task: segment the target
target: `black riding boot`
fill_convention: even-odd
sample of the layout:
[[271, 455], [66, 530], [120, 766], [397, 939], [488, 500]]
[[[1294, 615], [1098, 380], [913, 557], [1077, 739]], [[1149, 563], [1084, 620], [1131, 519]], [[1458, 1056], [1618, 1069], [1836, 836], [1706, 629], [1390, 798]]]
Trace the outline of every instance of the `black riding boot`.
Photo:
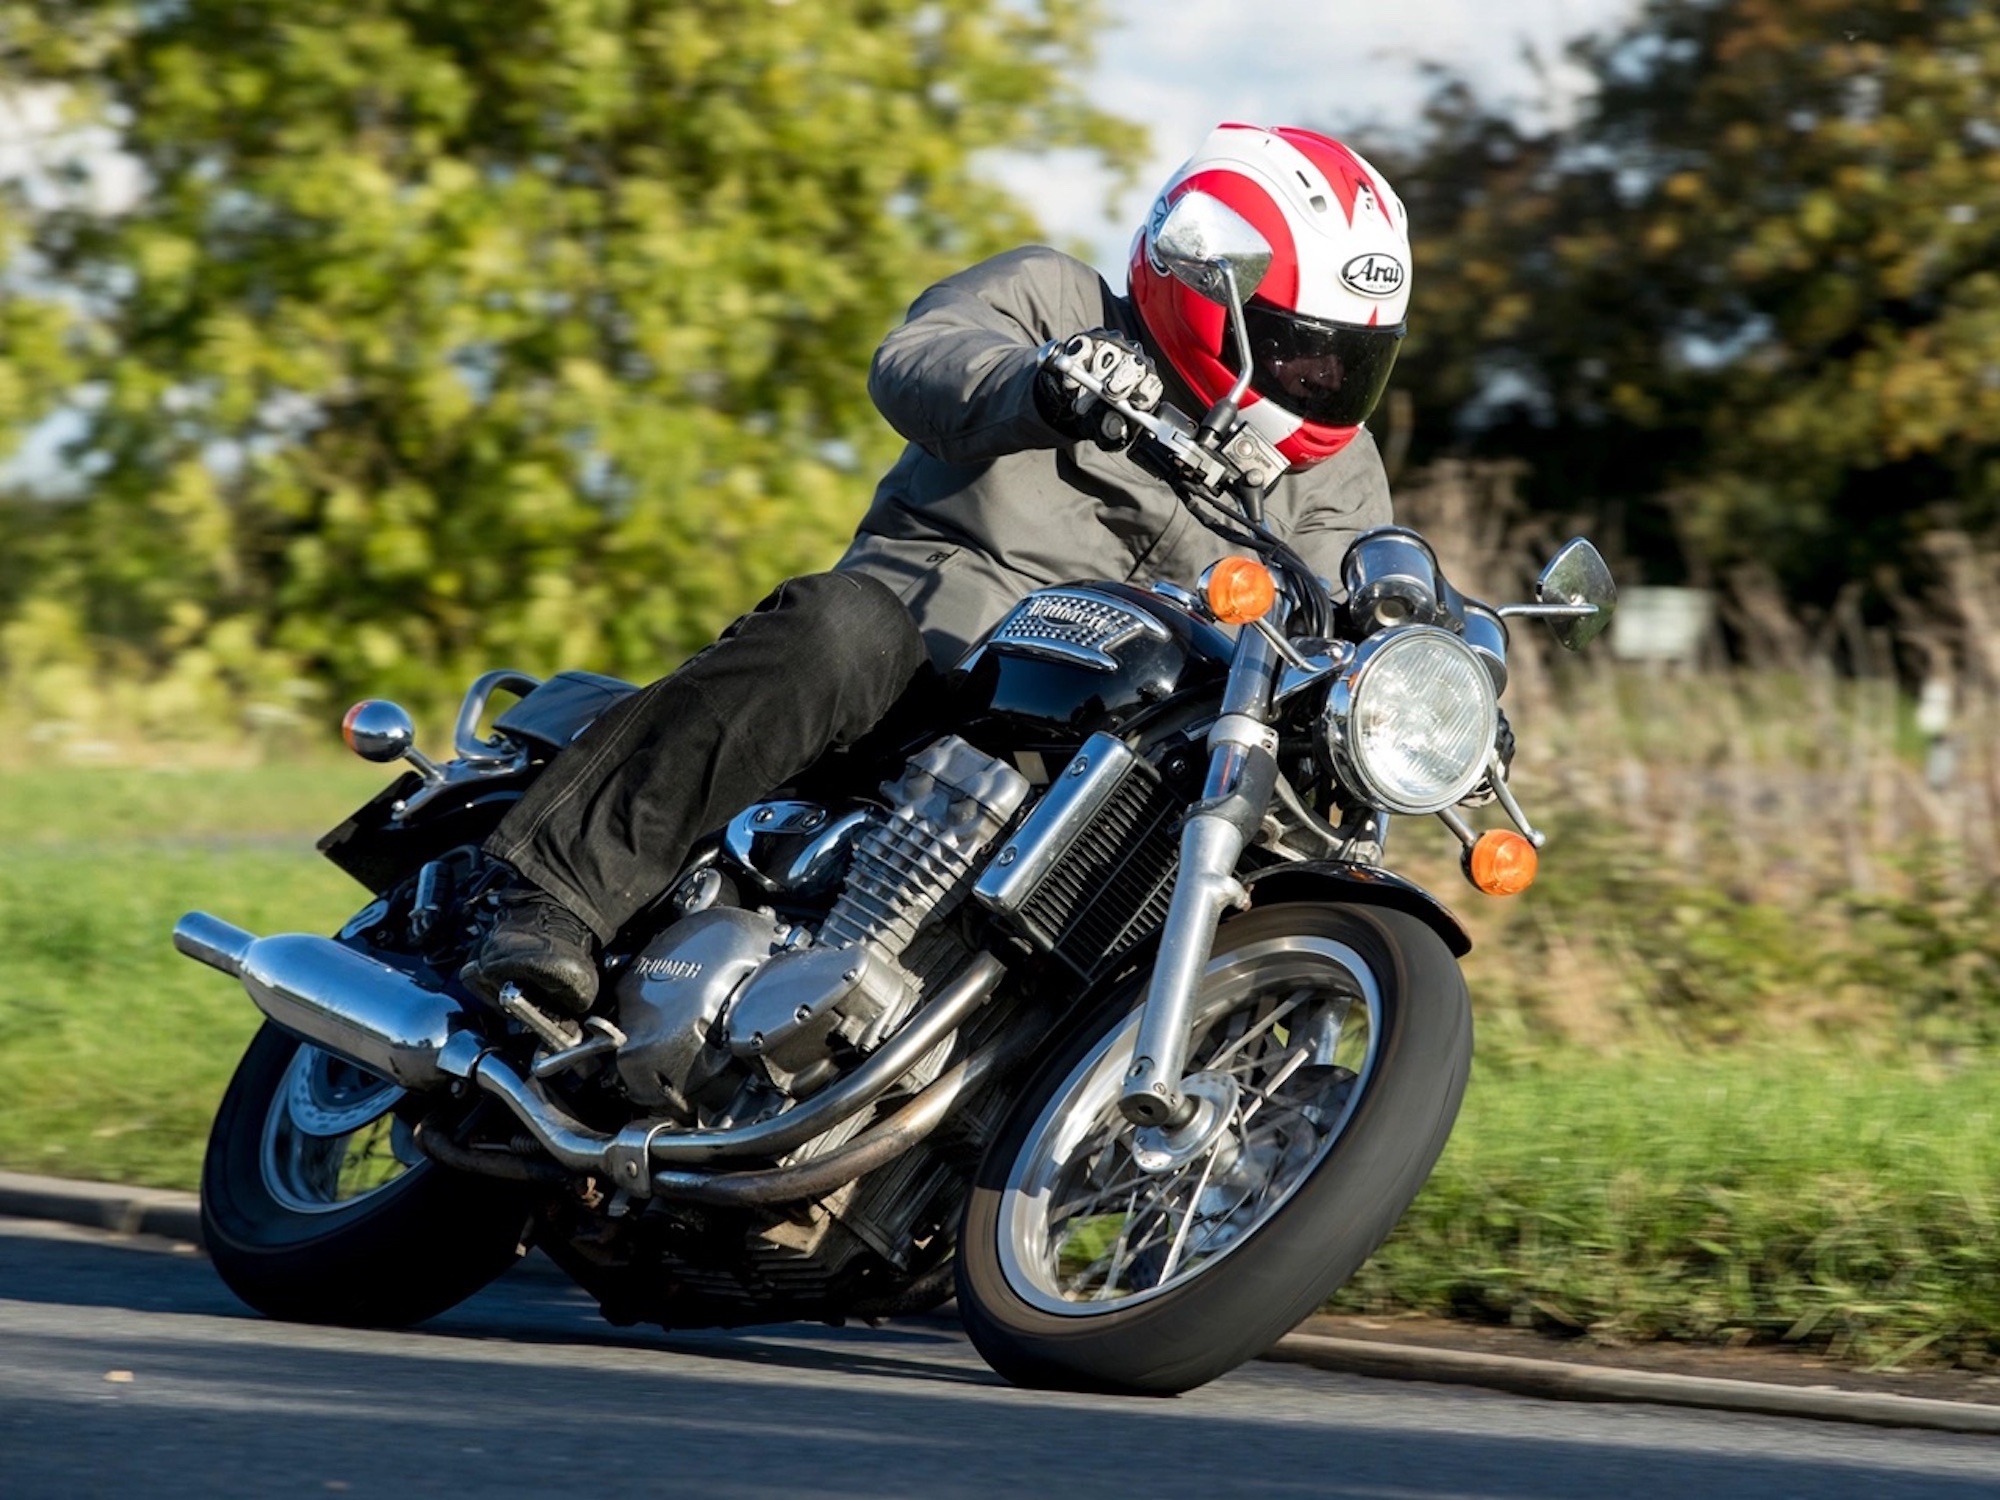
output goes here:
[[791, 579], [679, 669], [615, 705], [557, 757], [486, 841], [485, 850], [516, 869], [532, 889], [502, 920], [468, 966], [466, 983], [490, 994], [510, 978], [529, 994], [578, 1015], [589, 1007], [597, 983], [592, 951], [665, 890], [695, 840], [808, 767], [829, 748], [852, 743], [887, 714], [928, 657], [911, 615], [887, 586], [864, 574], [828, 573]]
[[459, 977], [470, 988], [490, 1001], [498, 998], [502, 986], [511, 983], [532, 999], [542, 1001], [564, 1014], [580, 1018], [588, 1012], [599, 988], [595, 960], [597, 940], [587, 924], [549, 893], [524, 883], [502, 894], [502, 914]]

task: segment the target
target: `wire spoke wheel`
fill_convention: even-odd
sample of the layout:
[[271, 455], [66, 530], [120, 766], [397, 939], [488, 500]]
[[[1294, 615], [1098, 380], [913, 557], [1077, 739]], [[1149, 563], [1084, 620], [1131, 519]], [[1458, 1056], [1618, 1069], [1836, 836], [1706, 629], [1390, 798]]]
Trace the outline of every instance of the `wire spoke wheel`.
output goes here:
[[1161, 1394], [1188, 1390], [1255, 1356], [1314, 1309], [1379, 1247], [1420, 1189], [1451, 1131], [1470, 1066], [1472, 1023], [1453, 949], [1431, 921], [1407, 912], [1323, 900], [1264, 905], [1222, 924], [1193, 1009], [1183, 1087], [1194, 1109], [1177, 1127], [1132, 1127], [1116, 1106], [1133, 1059], [1144, 978], [1137, 974], [1080, 1019], [1023, 1089], [983, 1160], [964, 1210], [956, 1277], [961, 1315], [980, 1354], [1007, 1379], [1032, 1386]]
[[295, 1213], [321, 1214], [349, 1209], [390, 1187], [421, 1160], [406, 1123], [392, 1112], [404, 1093], [398, 1086], [316, 1047], [300, 1045], [270, 1101], [262, 1132], [259, 1162], [265, 1187], [275, 1201]]
[[530, 1204], [518, 1187], [454, 1173], [421, 1155], [398, 1109], [408, 1110], [404, 1089], [267, 1023], [252, 1039], [219, 1106], [204, 1161], [201, 1185], [202, 1232], [211, 1262], [226, 1284], [250, 1306], [273, 1317], [366, 1326], [405, 1326], [461, 1301], [515, 1261]]
[[1091, 1317], [1149, 1300], [1206, 1274], [1276, 1214], [1336, 1144], [1372, 1074], [1382, 1033], [1382, 988], [1371, 966], [1353, 947], [1331, 938], [1299, 934], [1237, 948], [1212, 964], [1194, 1015], [1186, 1086], [1197, 1107], [1193, 1120], [1176, 1131], [1135, 1128], [1117, 1108], [1138, 1030], [1137, 1012], [1103, 1037], [1058, 1086], [1018, 1154], [1000, 1205], [999, 1259], [1010, 1288], [1029, 1305], [1060, 1316]]

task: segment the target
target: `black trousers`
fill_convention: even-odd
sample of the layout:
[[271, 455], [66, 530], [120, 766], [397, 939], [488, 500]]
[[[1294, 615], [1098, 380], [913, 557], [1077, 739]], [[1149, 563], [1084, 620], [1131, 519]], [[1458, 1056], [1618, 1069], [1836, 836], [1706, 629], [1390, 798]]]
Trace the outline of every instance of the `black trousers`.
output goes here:
[[886, 714], [928, 659], [914, 621], [889, 587], [863, 574], [827, 573], [791, 579], [680, 668], [613, 707], [557, 756], [484, 844], [488, 852], [506, 861], [585, 920], [603, 942], [666, 888], [697, 838], [804, 770], [827, 749], [857, 740]]

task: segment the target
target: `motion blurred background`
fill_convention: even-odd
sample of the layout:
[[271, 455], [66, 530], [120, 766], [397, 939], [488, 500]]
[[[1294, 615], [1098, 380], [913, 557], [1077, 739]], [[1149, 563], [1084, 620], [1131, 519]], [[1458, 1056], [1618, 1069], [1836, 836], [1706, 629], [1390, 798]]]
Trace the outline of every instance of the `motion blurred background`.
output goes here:
[[1222, 117], [1331, 128], [1379, 164], [1408, 201], [1417, 249], [1411, 333], [1377, 429], [1406, 520], [1431, 534], [1460, 588], [1518, 599], [1555, 543], [1581, 530], [1607, 550], [1627, 594], [1615, 634], [1577, 661], [1518, 631], [1508, 709], [1522, 737], [1515, 784], [1552, 835], [1538, 887], [1505, 905], [1457, 887], [1445, 836], [1405, 827], [1392, 859], [1453, 898], [1480, 941], [1467, 966], [1483, 1036], [1465, 1117], [1431, 1187], [1344, 1304], [1488, 1319], [1597, 1338], [1780, 1342], [1846, 1359], [1990, 1366], [2000, 1351], [2000, 1150], [1994, 1114], [2000, 970], [2000, 20], [1983, 0], [1556, 0], [1512, 7], [1415, 0], [1393, 7], [1011, 0], [187, 0], [44, 4], [0, 7], [0, 606], [0, 1166], [188, 1185], [213, 1104], [254, 1019], [247, 1001], [168, 951], [172, 918], [197, 905], [259, 930], [332, 927], [358, 896], [309, 846], [381, 777], [334, 752], [333, 724], [352, 697], [397, 695], [439, 736], [464, 682], [493, 665], [658, 676], [781, 578], [833, 559], [898, 445], [865, 397], [873, 346], [929, 281], [992, 251], [1047, 238], [1121, 279], [1125, 240], [1163, 173]]

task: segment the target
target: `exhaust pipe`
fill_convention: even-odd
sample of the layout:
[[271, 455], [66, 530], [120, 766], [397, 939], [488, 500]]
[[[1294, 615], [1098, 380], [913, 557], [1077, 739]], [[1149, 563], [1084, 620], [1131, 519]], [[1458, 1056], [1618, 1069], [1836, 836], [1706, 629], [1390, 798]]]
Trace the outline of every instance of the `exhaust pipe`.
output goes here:
[[450, 996], [423, 988], [407, 975], [322, 936], [284, 933], [261, 938], [205, 913], [192, 912], [175, 924], [174, 943], [178, 951], [239, 980], [262, 1013], [285, 1031], [409, 1089], [435, 1089], [453, 1076], [441, 1066], [440, 1056], [464, 1016], [461, 1006]]
[[[777, 1157], [830, 1130], [879, 1098], [991, 996], [1007, 972], [1002, 962], [983, 953], [880, 1049], [836, 1085], [772, 1119], [727, 1129], [680, 1130], [661, 1120], [631, 1125], [614, 1137], [591, 1130], [562, 1111], [497, 1056], [485, 1052], [459, 1004], [448, 995], [422, 988], [410, 976], [327, 938], [299, 933], [259, 937], [205, 913], [193, 912], [176, 923], [173, 940], [178, 951], [238, 979], [263, 1014], [287, 1032], [409, 1089], [430, 1091], [452, 1080], [470, 1080], [506, 1104], [556, 1162], [579, 1173], [601, 1172], [640, 1198], [654, 1191], [654, 1162], [705, 1164], [746, 1157]], [[856, 1175], [928, 1135], [962, 1092], [977, 1082], [992, 1060], [974, 1057], [945, 1075], [870, 1138]], [[744, 1174], [716, 1197], [747, 1203], [795, 1186], [790, 1177]], [[679, 1189], [696, 1174], [660, 1173], [660, 1185]]]

